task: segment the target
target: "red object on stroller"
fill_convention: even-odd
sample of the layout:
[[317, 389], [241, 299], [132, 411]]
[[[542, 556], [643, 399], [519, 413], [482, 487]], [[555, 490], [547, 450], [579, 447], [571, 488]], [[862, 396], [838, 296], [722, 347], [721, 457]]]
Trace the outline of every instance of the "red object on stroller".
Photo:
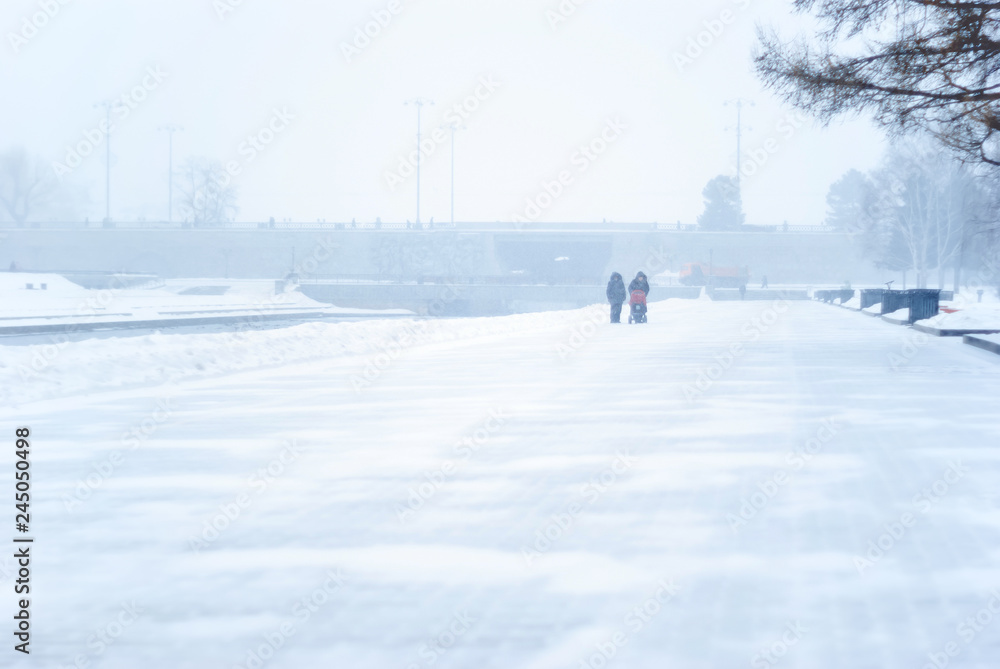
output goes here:
[[629, 323], [647, 323], [646, 313], [647, 315], [646, 293], [641, 290], [638, 289], [631, 291], [629, 304], [630, 308]]

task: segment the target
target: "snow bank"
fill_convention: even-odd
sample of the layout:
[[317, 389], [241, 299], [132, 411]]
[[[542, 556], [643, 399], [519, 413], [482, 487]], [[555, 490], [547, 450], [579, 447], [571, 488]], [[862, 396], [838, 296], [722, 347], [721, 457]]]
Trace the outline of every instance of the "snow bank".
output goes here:
[[29, 283], [33, 285], [35, 290], [39, 290], [44, 282], [47, 294], [72, 294], [79, 295], [88, 291], [58, 274], [38, 274], [31, 272], [0, 272], [0, 293], [4, 293], [4, 298], [10, 297], [9, 293], [21, 294], [23, 292], [34, 295], [33, 290], [26, 287]]
[[864, 309], [863, 311], [870, 314], [875, 314], [877, 315], [881, 313], [881, 303], [877, 303]]
[[856, 310], [860, 310], [861, 301], [859, 296], [856, 296], [845, 302], [842, 302], [842, 306]]
[[934, 317], [919, 321], [921, 325], [940, 329], [971, 330], [982, 330], [993, 329], [1000, 330], [1000, 305], [994, 304], [971, 304], [962, 306], [960, 310], [953, 313], [941, 313]]
[[45, 339], [50, 343], [27, 346], [0, 346], [0, 402], [9, 405], [105, 389], [161, 384], [187, 378], [218, 375], [250, 369], [345, 355], [398, 355], [401, 350], [420, 345], [536, 330], [590, 322], [604, 322], [607, 307], [599, 305], [580, 310], [500, 317], [445, 320], [375, 320], [358, 322], [312, 323], [275, 330], [200, 334], [156, 334], [137, 337], [94, 339], [68, 343], [54, 336]]
[[[336, 310], [330, 305], [317, 302], [296, 291], [275, 295], [273, 281], [255, 280], [197, 279], [173, 280], [158, 288], [114, 288], [90, 290], [80, 287], [57, 274], [0, 273], [0, 319], [49, 318], [99, 318], [106, 315], [127, 316], [143, 319], [166, 317], [173, 315], [229, 310], [266, 311], [270, 309], [302, 308]], [[216, 288], [218, 294], [197, 294], [197, 288]], [[26, 283], [33, 283], [35, 290], [25, 289]], [[47, 285], [47, 290], [37, 289], [43, 283]]]
[[884, 315], [885, 317], [899, 321], [908, 322], [910, 318], [910, 308], [903, 308], [891, 313]]

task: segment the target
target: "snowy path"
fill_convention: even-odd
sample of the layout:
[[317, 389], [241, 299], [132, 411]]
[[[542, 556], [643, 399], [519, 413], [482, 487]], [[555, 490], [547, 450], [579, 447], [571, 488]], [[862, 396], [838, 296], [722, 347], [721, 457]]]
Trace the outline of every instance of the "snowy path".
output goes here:
[[[652, 304], [648, 327], [606, 326], [575, 338], [565, 315], [523, 333], [408, 348], [360, 391], [355, 386], [371, 355], [352, 355], [163, 386], [36, 402], [1, 411], [6, 425], [27, 424], [34, 430], [35, 648], [32, 666], [153, 667], [519, 667], [688, 667], [919, 668], [953, 642], [951, 667], [995, 667], [1000, 656], [1000, 623], [987, 608], [1000, 581], [1000, 420], [996, 409], [1000, 359], [953, 340], [934, 339], [848, 311], [812, 303], [792, 303], [779, 314], [768, 303], [669, 302]], [[65, 508], [77, 485], [116, 452], [114, 470], [86, 500]], [[0, 585], [9, 593], [11, 560], [0, 561]], [[134, 451], [122, 437], [133, 429], [148, 433]], [[580, 311], [575, 330], [590, 332], [588, 312]], [[223, 531], [202, 531], [214, 518]], [[427, 496], [411, 510], [411, 496]]]

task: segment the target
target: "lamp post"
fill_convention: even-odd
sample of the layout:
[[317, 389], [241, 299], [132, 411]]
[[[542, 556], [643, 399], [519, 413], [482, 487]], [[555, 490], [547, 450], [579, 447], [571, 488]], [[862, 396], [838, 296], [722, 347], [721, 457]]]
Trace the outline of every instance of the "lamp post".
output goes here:
[[184, 130], [183, 126], [177, 125], [169, 124], [159, 128], [159, 130], [164, 131], [168, 133], [169, 149], [168, 166], [169, 164], [168, 179], [168, 222], [172, 222], [173, 185], [173, 136], [175, 132]]
[[736, 98], [724, 102], [724, 106], [732, 104], [736, 107], [737, 113], [736, 140], [737, 138], [737, 167], [736, 176], [738, 188], [740, 186], [742, 175], [741, 169], [742, 117], [742, 110], [744, 105], [755, 106], [753, 101], [742, 98]]
[[95, 108], [103, 108], [106, 113], [105, 137], [106, 147], [106, 209], [105, 222], [111, 221], [110, 212], [110, 178], [111, 156], [110, 146], [111, 128], [111, 111], [114, 104], [110, 101], [104, 101], [94, 105]]
[[417, 107], [417, 164], [416, 168], [417, 174], [417, 200], [416, 219], [415, 223], [418, 228], [422, 228], [420, 216], [420, 199], [421, 177], [421, 143], [422, 139], [421, 130], [421, 115], [422, 107], [426, 105], [434, 105], [434, 101], [419, 97], [414, 99], [406, 101], [404, 104], [409, 105], [411, 104]]
[[[737, 123], [736, 130], [737, 150], [736, 157], [737, 161], [736, 178], [737, 194], [739, 210], [736, 215], [739, 217], [742, 211], [742, 188], [741, 184], [742, 178], [742, 112], [744, 105], [755, 106], [755, 102], [742, 98], [735, 98], [735, 99], [724, 102], [724, 106], [731, 104], [735, 105], [737, 112]], [[739, 227], [739, 218], [737, 219], [735, 227]]]

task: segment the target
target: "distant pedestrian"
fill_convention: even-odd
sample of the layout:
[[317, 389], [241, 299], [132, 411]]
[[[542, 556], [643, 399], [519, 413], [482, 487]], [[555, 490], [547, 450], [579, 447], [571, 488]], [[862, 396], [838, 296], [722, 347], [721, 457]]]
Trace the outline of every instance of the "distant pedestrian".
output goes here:
[[741, 283], [739, 286], [739, 292], [741, 300], [745, 300], [746, 292], [747, 290], [746, 283]]
[[607, 286], [606, 295], [611, 308], [611, 323], [620, 323], [621, 311], [627, 296], [622, 276], [615, 271], [611, 276]]
[[768, 279], [766, 275], [764, 275], [763, 277], [762, 275], [761, 288], [762, 290], [767, 289], [768, 289]]

